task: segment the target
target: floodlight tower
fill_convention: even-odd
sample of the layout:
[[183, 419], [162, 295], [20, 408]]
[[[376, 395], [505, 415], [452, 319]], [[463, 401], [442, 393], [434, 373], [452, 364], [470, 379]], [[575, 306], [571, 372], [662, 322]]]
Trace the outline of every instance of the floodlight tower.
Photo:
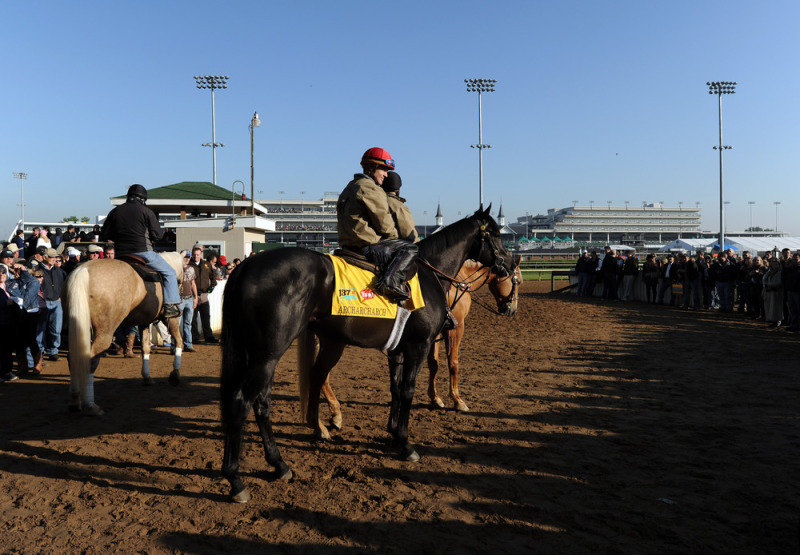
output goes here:
[[781, 203], [780, 201], [774, 201], [773, 203], [775, 206], [775, 229], [774, 229], [776, 236], [778, 233], [778, 208]]
[[473, 148], [477, 148], [479, 153], [479, 197], [480, 207], [483, 208], [483, 193], [482, 170], [482, 152], [484, 148], [491, 148], [490, 144], [483, 144], [482, 139], [482, 92], [495, 92], [496, 79], [490, 79], [476, 78], [474, 79], [464, 79], [467, 87], [467, 92], [478, 92], [478, 122], [479, 140], [478, 144], [469, 145]]
[[26, 172], [13, 172], [13, 177], [20, 180], [21, 194], [21, 199], [20, 203], [21, 211], [21, 220], [20, 229], [24, 229], [24, 181], [27, 179], [28, 175]]
[[201, 89], [211, 89], [212, 111], [212, 143], [203, 143], [202, 146], [210, 146], [212, 149], [213, 171], [213, 182], [216, 186], [217, 171], [216, 170], [216, 148], [225, 146], [224, 144], [216, 142], [215, 133], [215, 102], [214, 89], [226, 89], [229, 77], [220, 75], [195, 75], [194, 78], [196, 81], [196, 88]]
[[727, 145], [723, 145], [722, 138], [722, 120], [721, 99], [723, 94], [734, 94], [737, 82], [707, 82], [708, 90], [709, 94], [718, 95], [718, 112], [719, 134], [719, 141], [718, 146], [712, 147], [719, 152], [719, 177], [720, 199], [720, 231], [719, 235], [720, 251], [724, 250], [724, 228], [724, 198], [723, 175], [723, 151], [733, 148]]

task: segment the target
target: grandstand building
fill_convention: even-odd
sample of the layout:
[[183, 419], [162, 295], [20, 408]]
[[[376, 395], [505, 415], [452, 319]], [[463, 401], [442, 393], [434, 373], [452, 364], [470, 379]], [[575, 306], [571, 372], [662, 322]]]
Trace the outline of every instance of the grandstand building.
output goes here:
[[540, 240], [545, 237], [565, 239], [579, 243], [591, 243], [596, 242], [629, 244], [664, 243], [677, 238], [694, 237], [701, 235], [700, 222], [700, 208], [667, 207], [658, 202], [641, 206], [574, 206], [558, 209], [549, 209], [546, 214], [519, 217], [512, 227], [516, 233], [527, 238], [536, 238]]

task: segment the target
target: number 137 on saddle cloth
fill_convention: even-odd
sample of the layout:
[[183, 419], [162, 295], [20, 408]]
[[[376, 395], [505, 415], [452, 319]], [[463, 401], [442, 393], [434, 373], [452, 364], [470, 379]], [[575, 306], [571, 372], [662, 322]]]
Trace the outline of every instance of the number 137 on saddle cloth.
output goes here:
[[[370, 288], [370, 284], [374, 277], [374, 273], [349, 264], [339, 257], [328, 254], [332, 262], [335, 272], [335, 285], [332, 302], [332, 316], [357, 316], [375, 318], [395, 319], [397, 314], [397, 305], [386, 298], [377, 294]], [[425, 306], [420, 287], [418, 276], [415, 274], [409, 282], [411, 296], [405, 306], [414, 311]]]

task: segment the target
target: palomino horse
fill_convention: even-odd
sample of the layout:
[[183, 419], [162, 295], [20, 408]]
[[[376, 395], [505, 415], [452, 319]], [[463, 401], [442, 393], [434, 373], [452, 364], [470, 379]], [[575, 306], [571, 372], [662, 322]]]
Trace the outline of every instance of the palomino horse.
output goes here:
[[[445, 342], [450, 376], [450, 393], [456, 411], [465, 412], [469, 410], [458, 394], [458, 354], [465, 327], [465, 320], [471, 306], [471, 293], [487, 284], [497, 303], [497, 312], [505, 316], [512, 316], [516, 313], [518, 300], [518, 285], [523, 282], [519, 266], [519, 257], [515, 261], [514, 274], [501, 277], [494, 273], [488, 268], [473, 260], [467, 260], [460, 269], [455, 283], [451, 284], [447, 294], [447, 302], [452, 308], [452, 312], [458, 323], [455, 329], [446, 331], [434, 342], [428, 355], [429, 381], [428, 394], [433, 404], [441, 408], [445, 406], [436, 391], [435, 380], [439, 367], [438, 358], [440, 337]], [[341, 429], [343, 421], [340, 404], [333, 391], [328, 378], [323, 385], [321, 391], [332, 413], [330, 423], [335, 429]]]
[[[519, 256], [515, 261], [513, 275], [501, 277], [493, 273], [489, 269], [474, 261], [468, 259], [462, 267], [457, 277], [463, 282], [470, 284], [470, 289], [462, 292], [454, 283], [448, 291], [447, 302], [453, 307], [452, 312], [458, 323], [456, 328], [442, 333], [448, 360], [450, 395], [456, 411], [468, 412], [469, 408], [460, 397], [458, 387], [459, 362], [458, 357], [460, 344], [465, 330], [465, 321], [473, 302], [470, 293], [486, 283], [497, 304], [497, 311], [504, 316], [512, 316], [516, 313], [519, 294], [519, 286], [522, 282], [522, 276], [519, 266]], [[438, 358], [440, 342], [436, 341], [428, 355], [429, 381], [428, 394], [432, 404], [444, 408], [444, 403], [437, 393], [435, 382], [437, 372], [439, 368]], [[471, 287], [472, 284], [478, 284], [477, 288]]]
[[[252, 408], [261, 434], [266, 460], [275, 470], [275, 477], [288, 480], [293, 474], [282, 458], [274, 438], [270, 419], [271, 389], [276, 365], [295, 339], [299, 337], [298, 358], [301, 406], [305, 407], [307, 422], [321, 439], [330, 435], [319, 419], [319, 399], [321, 387], [347, 344], [368, 348], [383, 348], [395, 323], [389, 319], [331, 316], [331, 307], [335, 284], [333, 264], [326, 255], [300, 248], [284, 248], [265, 252], [246, 259], [228, 279], [223, 299], [223, 355], [221, 375], [221, 412], [224, 436], [223, 476], [230, 482], [232, 501], [247, 502], [251, 497], [238, 474], [243, 425]], [[409, 417], [417, 374], [444, 322], [446, 302], [446, 275], [454, 275], [469, 257], [508, 275], [513, 271], [512, 258], [500, 242], [500, 230], [487, 209], [454, 223], [418, 244], [420, 255], [430, 266], [420, 262], [417, 271], [425, 306], [412, 312], [397, 347], [389, 352], [391, 401], [388, 428], [402, 459], [415, 461], [420, 458], [408, 438]], [[316, 358], [314, 336], [319, 338], [320, 348]]]
[[[120, 325], [140, 325], [143, 353], [142, 370], [143, 384], [152, 385], [149, 371], [150, 339], [149, 325], [156, 319], [161, 310], [163, 296], [161, 282], [145, 282], [129, 264], [117, 259], [105, 259], [84, 262], [69, 275], [66, 286], [66, 301], [69, 332], [70, 410], [75, 411], [82, 410], [88, 414], [99, 415], [104, 413], [94, 402], [94, 374], [102, 354], [110, 345], [115, 331]], [[171, 318], [166, 322], [176, 343], [173, 370], [169, 377], [170, 384], [177, 385], [180, 381], [180, 371], [183, 342], [179, 327], [180, 318]], [[175, 269], [179, 283], [183, 275], [183, 257], [175, 251], [160, 254]]]

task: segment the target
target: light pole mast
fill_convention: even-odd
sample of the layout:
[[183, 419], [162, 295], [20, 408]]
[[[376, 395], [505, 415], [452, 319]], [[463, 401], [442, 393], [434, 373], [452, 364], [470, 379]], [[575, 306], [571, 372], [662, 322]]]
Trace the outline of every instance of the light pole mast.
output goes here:
[[21, 213], [21, 228], [24, 229], [24, 205], [25, 207], [24, 198], [24, 180], [28, 178], [28, 174], [24, 172], [13, 172], [13, 177], [20, 180], [21, 199], [20, 203]]
[[776, 201], [772, 203], [775, 205], [775, 229], [774, 229], [776, 236], [778, 233], [778, 207], [781, 203], [780, 201]]
[[709, 94], [716, 94], [718, 98], [719, 145], [712, 147], [719, 152], [719, 178], [720, 200], [720, 231], [719, 235], [720, 249], [721, 253], [724, 249], [724, 224], [724, 199], [723, 176], [723, 150], [733, 149], [727, 145], [723, 145], [722, 138], [722, 122], [721, 99], [723, 94], [734, 94], [737, 82], [706, 82], [709, 89]]
[[213, 75], [203, 75], [205, 76], [196, 75], [194, 77], [196, 81], [196, 88], [201, 89], [211, 89], [212, 113], [212, 143], [203, 143], [202, 146], [210, 146], [212, 149], [213, 175], [213, 182], [216, 186], [217, 173], [216, 168], [216, 148], [225, 146], [224, 144], [216, 142], [215, 129], [215, 102], [214, 89], [226, 89], [229, 76]]
[[261, 126], [261, 121], [256, 111], [253, 116], [250, 123], [251, 145], [251, 215], [255, 217], [255, 202], [254, 197], [255, 193], [254, 184], [254, 128]]
[[482, 143], [482, 92], [494, 92], [496, 81], [495, 79], [488, 79], [479, 78], [475, 79], [464, 79], [467, 86], [467, 92], [478, 92], [478, 122], [479, 140], [478, 144], [469, 145], [473, 148], [477, 148], [479, 153], [479, 199], [480, 207], [483, 208], [483, 192], [482, 169], [482, 152], [484, 148], [491, 148], [491, 145]]

